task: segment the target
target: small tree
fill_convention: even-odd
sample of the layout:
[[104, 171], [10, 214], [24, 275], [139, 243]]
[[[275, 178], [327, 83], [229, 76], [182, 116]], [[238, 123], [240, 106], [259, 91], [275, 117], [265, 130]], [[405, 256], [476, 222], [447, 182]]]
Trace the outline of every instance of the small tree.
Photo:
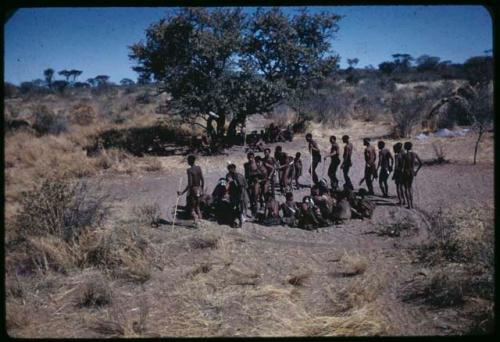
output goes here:
[[123, 78], [120, 82], [121, 85], [124, 86], [131, 86], [135, 84], [134, 81], [128, 78]]
[[476, 165], [477, 154], [479, 145], [484, 133], [491, 128], [493, 121], [493, 96], [492, 92], [487, 84], [482, 84], [477, 87], [477, 94], [470, 102], [470, 119], [472, 123], [472, 128], [477, 134], [477, 138], [474, 150], [474, 165]]
[[72, 74], [71, 71], [65, 69], [60, 71], [59, 70], [58, 74], [65, 77], [66, 78], [66, 82], [69, 82], [69, 78]]
[[347, 63], [348, 63], [350, 69], [354, 68], [359, 62], [359, 59], [358, 58], [354, 58], [352, 59], [347, 59]]
[[437, 70], [440, 60], [440, 59], [441, 58], [432, 56], [426, 55], [422, 55], [416, 59], [417, 69], [419, 71], [432, 71]]
[[52, 88], [52, 81], [54, 74], [55, 71], [51, 68], [47, 68], [49, 69], [44, 70], [44, 74], [46, 82], [49, 88]]
[[75, 82], [77, 77], [81, 75], [83, 72], [81, 70], [77, 70], [73, 69], [68, 72], [70, 72], [70, 76], [73, 76], [73, 82]]
[[109, 76], [105, 75], [98, 75], [94, 78], [97, 83], [97, 86], [101, 87], [107, 85], [108, 79], [109, 81]]

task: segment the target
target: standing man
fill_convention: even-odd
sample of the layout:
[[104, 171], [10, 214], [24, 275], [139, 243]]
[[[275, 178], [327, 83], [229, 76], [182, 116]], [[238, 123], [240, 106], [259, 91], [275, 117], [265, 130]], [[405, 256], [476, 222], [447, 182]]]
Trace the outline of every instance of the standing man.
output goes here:
[[309, 151], [312, 155], [312, 164], [309, 173], [312, 173], [312, 177], [314, 184], [318, 184], [318, 177], [316, 173], [316, 169], [318, 165], [321, 161], [321, 155], [320, 150], [317, 143], [312, 139], [312, 135], [313, 134], [310, 133], [306, 134], [306, 140], [308, 143], [308, 147]]
[[373, 179], [377, 179], [376, 164], [376, 152], [375, 147], [370, 145], [370, 138], [364, 138], [363, 141], [364, 146], [366, 147], [364, 153], [365, 163], [365, 167], [364, 178], [366, 182], [368, 189], [368, 195], [374, 195], [373, 186]]
[[176, 193], [180, 196], [187, 192], [186, 203], [189, 210], [192, 218], [196, 221], [202, 218], [200, 207], [200, 202], [199, 200], [202, 195], [204, 191], [204, 180], [202, 171], [200, 166], [195, 165], [196, 156], [190, 154], [187, 159], [188, 165], [190, 166], [187, 170], [188, 183], [185, 189]]
[[247, 154], [248, 162], [244, 163], [244, 171], [248, 186], [250, 195], [250, 205], [252, 213], [255, 216], [257, 212], [257, 207], [259, 196], [260, 191], [259, 174], [258, 166], [255, 160], [255, 156], [253, 152], [250, 152]]
[[[406, 198], [407, 204], [407, 208], [409, 209], [413, 208], [413, 195], [412, 188], [413, 178], [416, 176], [422, 165], [422, 163], [419, 157], [416, 153], [412, 151], [412, 142], [404, 142], [404, 148], [406, 151], [403, 158], [402, 173], [402, 181], [404, 189], [404, 193]], [[417, 171], [415, 169], [415, 165], [417, 161], [418, 163]]]
[[265, 167], [267, 171], [267, 175], [268, 181], [270, 181], [271, 192], [274, 194], [275, 192], [275, 173], [276, 161], [271, 155], [271, 151], [269, 148], [265, 148], [264, 151], [264, 157], [262, 160], [263, 164]]
[[345, 181], [344, 188], [348, 189], [353, 190], [353, 186], [348, 174], [350, 169], [352, 165], [352, 161], [351, 159], [352, 155], [353, 147], [352, 143], [349, 142], [349, 136], [345, 134], [342, 138], [343, 143], [345, 144], [344, 146], [343, 157], [343, 161], [340, 167], [343, 171]]
[[248, 201], [247, 184], [245, 177], [240, 173], [236, 171], [236, 165], [230, 163], [227, 167], [228, 173], [225, 178], [231, 179], [234, 183], [235, 187], [234, 195], [237, 198], [233, 201], [239, 205], [236, 206], [238, 209], [239, 227], [244, 222], [247, 214], [248, 205]]
[[334, 190], [338, 190], [338, 180], [336, 176], [336, 174], [338, 167], [340, 163], [339, 152], [339, 146], [336, 142], [336, 137], [332, 135], [330, 138], [331, 147], [330, 154], [329, 154], [324, 158], [326, 161], [326, 158], [330, 157], [331, 161], [330, 165], [328, 169], [328, 175], [330, 179], [331, 188]]
[[404, 156], [403, 145], [399, 142], [392, 147], [394, 151], [394, 172], [391, 177], [396, 185], [396, 191], [398, 195], [398, 205], [405, 205], [405, 199], [403, 187], [403, 162]]
[[380, 188], [384, 197], [388, 197], [388, 187], [387, 180], [393, 168], [394, 160], [389, 150], [385, 146], [385, 141], [378, 141], [379, 156], [379, 160], [377, 170], [380, 169], [379, 178], [379, 182]]

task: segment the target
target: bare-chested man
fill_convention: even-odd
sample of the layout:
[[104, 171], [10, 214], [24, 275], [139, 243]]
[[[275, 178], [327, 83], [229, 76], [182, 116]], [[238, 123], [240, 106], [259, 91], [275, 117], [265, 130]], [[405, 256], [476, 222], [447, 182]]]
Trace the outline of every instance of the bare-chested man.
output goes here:
[[187, 192], [186, 203], [189, 210], [192, 218], [196, 221], [202, 217], [199, 200], [202, 195], [204, 191], [204, 180], [202, 171], [200, 167], [195, 164], [196, 157], [193, 155], [189, 155], [187, 159], [189, 167], [187, 170], [188, 183], [185, 189], [176, 193], [180, 196]]
[[365, 164], [364, 179], [366, 182], [368, 189], [368, 195], [374, 195], [373, 186], [373, 179], [378, 177], [376, 170], [376, 151], [374, 146], [370, 145], [370, 138], [364, 138], [363, 141], [364, 146], [366, 147], [364, 152]]
[[260, 190], [259, 177], [259, 170], [257, 164], [255, 160], [255, 156], [253, 152], [250, 152], [247, 154], [248, 162], [244, 163], [244, 171], [248, 186], [249, 189], [250, 205], [252, 213], [255, 216], [257, 212], [257, 207]]
[[352, 165], [352, 159], [351, 161], [352, 155], [353, 147], [352, 143], [349, 142], [349, 136], [345, 134], [342, 138], [343, 144], [344, 142], [343, 160], [341, 166], [340, 166], [343, 171], [345, 181], [344, 188], [350, 189], [353, 190], [353, 186], [348, 174], [350, 169]]
[[314, 184], [318, 183], [318, 176], [316, 172], [316, 169], [319, 163], [321, 163], [321, 155], [319, 147], [317, 143], [317, 142], [312, 139], [312, 134], [308, 133], [305, 138], [308, 143], [308, 149], [309, 151], [312, 155], [312, 164], [310, 170], [309, 168], [309, 173], [312, 174], [312, 179]]
[[379, 174], [379, 185], [382, 192], [383, 197], [388, 197], [388, 187], [387, 180], [389, 175], [392, 171], [394, 160], [389, 150], [385, 146], [385, 141], [378, 141], [379, 156], [379, 160], [377, 170], [380, 169]]
[[[413, 208], [413, 195], [412, 188], [413, 178], [416, 176], [422, 165], [422, 163], [419, 157], [416, 153], [412, 151], [412, 142], [404, 142], [404, 148], [406, 152], [403, 159], [402, 176], [405, 197], [408, 205], [407, 207], [408, 209]], [[415, 171], [415, 164], [418, 163], [417, 169]]]
[[226, 176], [226, 178], [232, 179], [235, 184], [235, 193], [238, 198], [237, 204], [237, 208], [239, 216], [239, 225], [241, 228], [241, 223], [245, 221], [247, 216], [247, 213], [249, 198], [247, 191], [247, 186], [246, 178], [242, 174], [237, 172], [235, 164], [229, 164], [227, 168], [229, 173]]
[[340, 164], [340, 160], [339, 153], [340, 153], [339, 146], [336, 142], [336, 137], [332, 135], [330, 138], [331, 147], [330, 152], [324, 159], [326, 160], [326, 158], [330, 157], [331, 161], [330, 165], [328, 169], [328, 176], [330, 179], [331, 188], [334, 190], [338, 190], [338, 180], [336, 176], [337, 169]]
[[294, 175], [296, 188], [299, 189], [300, 187], [299, 178], [302, 174], [303, 164], [302, 166], [301, 153], [299, 152], [297, 152], [295, 157], [294, 160]]
[[261, 207], [263, 207], [264, 201], [264, 194], [270, 191], [270, 181], [269, 181], [267, 168], [264, 165], [260, 156], [256, 156], [255, 159], [257, 165], [258, 171], [259, 193], [259, 197], [258, 199]]
[[394, 157], [394, 169], [393, 178], [392, 178], [395, 182], [397, 192], [398, 200], [398, 205], [405, 205], [405, 199], [403, 186], [402, 179], [402, 170], [404, 155], [405, 154], [402, 148], [403, 144], [399, 142], [393, 145]]
[[265, 148], [264, 153], [264, 157], [262, 160], [263, 166], [266, 168], [268, 181], [270, 182], [270, 190], [274, 195], [275, 191], [275, 176], [276, 160], [271, 155], [271, 151], [269, 148]]

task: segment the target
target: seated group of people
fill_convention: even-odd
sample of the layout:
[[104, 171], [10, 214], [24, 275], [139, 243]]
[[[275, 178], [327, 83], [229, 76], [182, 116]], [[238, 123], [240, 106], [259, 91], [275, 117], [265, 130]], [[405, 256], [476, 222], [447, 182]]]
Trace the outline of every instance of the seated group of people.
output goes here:
[[[352, 218], [370, 218], [374, 209], [374, 204], [365, 198], [366, 192], [363, 188], [357, 192], [347, 189], [340, 191], [329, 190], [324, 182], [320, 181], [319, 184], [313, 186], [309, 195], [303, 197], [301, 202], [296, 202], [292, 192], [286, 192], [285, 197], [285, 202], [281, 203], [276, 199], [273, 193], [269, 191], [264, 194], [265, 204], [258, 212], [253, 213], [254, 221], [267, 226], [285, 225], [310, 230], [330, 226]], [[203, 195], [200, 200], [200, 206], [203, 217], [208, 219], [213, 218], [220, 224], [226, 224], [235, 227], [240, 227], [245, 218], [247, 211], [244, 198], [246, 194], [242, 177], [236, 174], [234, 163], [228, 166], [229, 172], [226, 178], [221, 177], [211, 195]]]
[[263, 151], [266, 143], [273, 143], [278, 142], [293, 141], [294, 134], [292, 126], [290, 125], [283, 129], [273, 123], [271, 123], [265, 130], [257, 131], [253, 131], [246, 137], [247, 149], [248, 151], [261, 152]]

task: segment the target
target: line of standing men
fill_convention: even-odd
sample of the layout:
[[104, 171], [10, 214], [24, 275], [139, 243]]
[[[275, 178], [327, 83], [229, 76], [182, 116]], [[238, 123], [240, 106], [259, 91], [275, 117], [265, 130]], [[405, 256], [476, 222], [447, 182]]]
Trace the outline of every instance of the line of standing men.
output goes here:
[[[390, 174], [394, 168], [393, 179], [395, 181], [398, 199], [398, 205], [407, 205], [408, 208], [413, 208], [413, 192], [412, 188], [413, 180], [421, 168], [422, 163], [418, 155], [412, 150], [412, 142], [396, 143], [393, 147], [395, 158], [385, 146], [385, 142], [381, 140], [377, 142], [378, 152], [378, 165], [377, 162], [377, 152], [374, 146], [370, 144], [370, 138], [363, 138], [363, 144], [365, 147], [364, 154], [365, 164], [364, 175], [359, 184], [360, 185], [365, 181], [368, 189], [368, 195], [374, 195], [373, 180], [378, 178], [382, 196], [386, 198], [389, 197], [388, 190], [388, 179]], [[352, 182], [349, 176], [349, 172], [352, 166], [352, 160], [353, 146], [348, 135], [341, 136], [344, 147], [341, 163], [340, 158], [340, 148], [336, 141], [336, 136], [332, 135], [329, 140], [331, 145], [330, 152], [324, 158], [324, 162], [328, 158], [332, 158], [328, 170], [328, 174], [332, 190], [338, 190], [339, 181], [336, 175], [339, 165], [343, 173], [345, 182], [344, 189], [353, 190]], [[319, 181], [316, 171], [317, 166], [321, 161], [321, 154], [317, 143], [312, 139], [312, 135], [308, 132], [306, 139], [311, 156], [312, 163], [308, 173], [312, 173], [312, 180], [317, 185]], [[417, 170], [414, 169], [418, 163]]]

